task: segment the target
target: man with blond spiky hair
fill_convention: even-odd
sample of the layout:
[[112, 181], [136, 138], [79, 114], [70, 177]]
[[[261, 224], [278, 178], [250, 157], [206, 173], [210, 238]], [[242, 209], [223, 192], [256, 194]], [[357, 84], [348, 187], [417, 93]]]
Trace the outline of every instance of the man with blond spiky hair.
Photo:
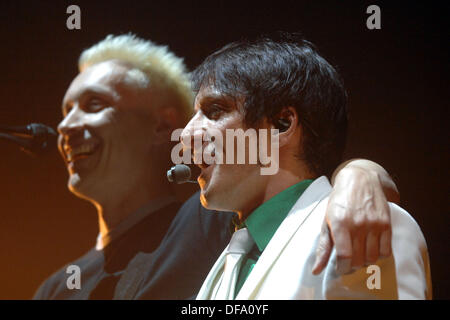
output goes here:
[[[35, 294], [35, 299], [183, 299], [194, 298], [213, 263], [230, 240], [231, 213], [216, 213], [201, 206], [198, 191], [181, 206], [175, 196], [176, 190], [167, 182], [166, 171], [172, 164], [170, 157], [175, 142], [171, 142], [171, 133], [176, 129], [184, 127], [193, 112], [193, 95], [184, 62], [164, 47], [131, 35], [110, 36], [81, 53], [79, 61], [79, 73], [68, 88], [62, 103], [63, 119], [58, 127], [59, 134], [58, 145], [69, 174], [68, 188], [75, 195], [92, 203], [97, 208], [99, 231], [96, 245], [84, 255], [61, 269], [44, 282]], [[345, 164], [329, 202], [325, 226], [314, 272], [320, 272], [328, 260], [334, 240], [338, 254], [338, 264], [342, 261], [340, 272], [348, 272], [354, 264], [362, 264], [381, 255], [389, 255], [390, 229], [386, 198], [398, 197], [395, 185], [383, 169], [371, 170], [375, 164], [361, 160], [353, 165]], [[366, 234], [372, 232], [371, 241], [367, 240], [367, 250], [352, 250], [352, 241], [361, 241], [359, 248], [366, 248]], [[74, 277], [73, 270], [80, 270], [78, 282]], [[367, 178], [360, 178], [364, 172]]]
[[[111, 299], [115, 297], [124, 298], [120, 293], [121, 288], [130, 294], [127, 285], [127, 278], [135, 273], [135, 264], [127, 268], [133, 258], [145, 257], [145, 268], [156, 273], [150, 280], [155, 290], [148, 294], [155, 299], [184, 299], [192, 296], [228, 237], [225, 231], [208, 234], [208, 243], [204, 234], [192, 230], [186, 225], [183, 236], [174, 236], [169, 228], [181, 205], [175, 196], [175, 192], [167, 180], [165, 172], [170, 165], [171, 132], [185, 124], [192, 112], [192, 93], [183, 61], [164, 47], [130, 35], [110, 36], [80, 54], [79, 73], [66, 92], [62, 105], [63, 119], [58, 127], [59, 135], [58, 146], [69, 173], [68, 188], [75, 195], [92, 203], [98, 211], [99, 233], [95, 247], [79, 259], [68, 264], [80, 267], [80, 288], [70, 286], [72, 273], [66, 273], [67, 265], [45, 281], [35, 295], [34, 299]], [[185, 213], [181, 218], [188, 219], [195, 228], [202, 213], [198, 199], [185, 203], [184, 212], [193, 213], [188, 218]], [[203, 221], [204, 228], [215, 228], [216, 224], [229, 223], [229, 215], [220, 215]], [[193, 249], [189, 252], [179, 252], [170, 248], [173, 242], [182, 242]]]

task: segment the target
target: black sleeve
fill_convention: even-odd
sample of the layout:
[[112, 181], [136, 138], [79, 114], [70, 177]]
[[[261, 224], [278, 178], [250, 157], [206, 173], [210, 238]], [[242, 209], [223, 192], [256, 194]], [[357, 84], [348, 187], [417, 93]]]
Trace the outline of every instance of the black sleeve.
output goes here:
[[64, 279], [62, 274], [63, 270], [61, 269], [55, 273], [50, 277], [43, 282], [37, 290], [34, 295], [32, 299], [35, 300], [50, 300], [54, 294], [58, 287]]
[[181, 207], [171, 225], [166, 236], [154, 256], [148, 258], [154, 260], [148, 264], [147, 270], [136, 298], [141, 299], [190, 299], [195, 297], [213, 264], [229, 242], [231, 235], [229, 227], [233, 213], [212, 211], [203, 208], [199, 199], [198, 191]]
[[[78, 259], [66, 265], [57, 271], [42, 283], [35, 293], [32, 299], [35, 300], [83, 300], [88, 299], [91, 291], [95, 286], [102, 270], [102, 254], [93, 248]], [[70, 275], [66, 271], [68, 265], [76, 265], [80, 267], [81, 271], [81, 289], [75, 289], [71, 290], [67, 288], [67, 280]]]

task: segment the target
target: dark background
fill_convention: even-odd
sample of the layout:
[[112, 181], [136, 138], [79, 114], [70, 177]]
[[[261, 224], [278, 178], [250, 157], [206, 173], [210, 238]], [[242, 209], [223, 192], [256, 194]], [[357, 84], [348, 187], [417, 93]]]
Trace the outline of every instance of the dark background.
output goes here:
[[[104, 38], [107, 34], [133, 32], [144, 38], [169, 46], [192, 69], [214, 50], [232, 41], [280, 30], [302, 32], [305, 37], [316, 44], [325, 57], [340, 70], [349, 93], [350, 127], [346, 158], [363, 157], [379, 162], [393, 175], [401, 193], [403, 207], [411, 213], [420, 225], [428, 242], [435, 298], [450, 299], [450, 287], [448, 276], [449, 253], [448, 196], [448, 106], [448, 34], [443, 32], [449, 10], [424, 1], [415, 4], [410, 1], [392, 2], [313, 1], [235, 2], [186, 2], [182, 4], [153, 1], [2, 1], [0, 8], [0, 124], [19, 125], [40, 122], [56, 127], [61, 118], [60, 105], [66, 89], [77, 72], [77, 60], [81, 50]], [[66, 189], [67, 173], [56, 151], [42, 157], [31, 158], [14, 145], [0, 141], [0, 200], [0, 299], [28, 299], [44, 279], [66, 263], [78, 257], [94, 245], [97, 232], [97, 218], [93, 206], [72, 196]], [[366, 9], [372, 3], [381, 7], [382, 30], [366, 29]], [[81, 30], [67, 30], [66, 25], [66, 9], [72, 3], [81, 7]]]

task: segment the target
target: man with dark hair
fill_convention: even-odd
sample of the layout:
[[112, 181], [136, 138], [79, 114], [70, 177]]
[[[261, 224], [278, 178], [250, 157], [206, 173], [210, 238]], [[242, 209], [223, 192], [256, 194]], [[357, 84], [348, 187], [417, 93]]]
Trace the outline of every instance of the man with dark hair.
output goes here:
[[[197, 293], [209, 269], [229, 240], [228, 227], [231, 215], [224, 213], [213, 213], [200, 206], [198, 192], [182, 206], [175, 197], [176, 191], [166, 178], [165, 173], [170, 166], [171, 134], [174, 129], [184, 126], [192, 110], [192, 92], [183, 61], [164, 47], [131, 35], [110, 36], [82, 52], [79, 62], [79, 72], [66, 92], [62, 106], [63, 118], [59, 126], [59, 149], [69, 172], [68, 186], [71, 192], [95, 205], [98, 215], [99, 235], [95, 246], [80, 258], [69, 264], [79, 266], [81, 274], [81, 288], [73, 289], [67, 285], [72, 275], [66, 273], [66, 267], [62, 268], [41, 285], [34, 299], [187, 299]], [[389, 212], [383, 208], [386, 201], [383, 193], [397, 195], [395, 186], [386, 173], [364, 181], [357, 177], [372, 172], [354, 165], [341, 170], [327, 219], [343, 263], [339, 271], [347, 272], [353, 263], [364, 264], [367, 259], [390, 254]], [[365, 251], [353, 251], [351, 241], [356, 238], [349, 234], [359, 229], [364, 236], [366, 228], [385, 240], [371, 242], [368, 248], [372, 255], [366, 256]], [[328, 228], [324, 228], [323, 242], [314, 271], [318, 272], [327, 261], [333, 242]], [[358, 212], [359, 226], [354, 224], [355, 210], [369, 196], [369, 203], [379, 205]], [[363, 190], [354, 198], [354, 189], [347, 186], [350, 181], [356, 189]]]
[[[267, 41], [260, 43], [261, 47], [235, 43], [230, 44], [209, 57], [193, 73], [194, 91], [198, 92], [206, 84], [214, 78], [214, 86], [226, 95], [246, 97], [242, 106], [245, 126], [249, 127], [256, 124], [265, 117], [275, 121], [282, 106], [295, 106], [297, 113], [302, 115], [298, 120], [302, 126], [303, 134], [301, 147], [303, 151], [298, 153], [311, 171], [316, 174], [331, 175], [341, 160], [345, 145], [347, 126], [346, 93], [337, 73], [317, 52], [312, 44], [306, 40], [302, 40], [299, 45]], [[334, 126], [328, 125], [328, 121], [334, 121]], [[268, 52], [264, 56], [261, 51]], [[303, 59], [297, 59], [300, 54]]]
[[[316, 250], [324, 246], [324, 238], [320, 236], [331, 190], [331, 186], [327, 178], [339, 164], [344, 150], [347, 127], [346, 95], [343, 84], [334, 68], [320, 56], [312, 44], [306, 41], [279, 41], [263, 39], [253, 42], [239, 42], [228, 45], [209, 56], [193, 73], [194, 88], [196, 92], [195, 107], [196, 113], [182, 133], [182, 141], [186, 149], [192, 149], [194, 159], [205, 157], [205, 152], [214, 155], [221, 153], [221, 158], [237, 149], [230, 141], [229, 131], [259, 129], [259, 149], [276, 146], [279, 153], [278, 170], [272, 175], [260, 174], [265, 164], [262, 160], [255, 164], [247, 161], [243, 164], [217, 162], [210, 164], [200, 162], [201, 173], [197, 179], [201, 188], [201, 202], [208, 209], [237, 212], [239, 219], [230, 243], [213, 266], [198, 295], [197, 299], [364, 299], [379, 298], [388, 299], [429, 298], [431, 294], [429, 264], [425, 240], [418, 226], [408, 213], [393, 203], [389, 203], [392, 225], [392, 243], [393, 257], [375, 260], [369, 268], [381, 273], [373, 284], [369, 281], [363, 261], [352, 261], [354, 272], [344, 275], [336, 273], [336, 251], [332, 251], [329, 263], [314, 266]], [[352, 245], [355, 252], [365, 252], [365, 242], [356, 235]], [[226, 142], [220, 143], [208, 138], [210, 130], [220, 131]], [[344, 168], [334, 178], [335, 185], [341, 185], [349, 172]], [[368, 233], [367, 243], [383, 241], [383, 235]], [[385, 171], [374, 165], [372, 173], [388, 180]], [[270, 142], [261, 140], [263, 130], [272, 134]], [[245, 151], [252, 153], [250, 143], [245, 145]], [[202, 144], [191, 144], [192, 140], [203, 140]], [[357, 167], [360, 163], [354, 160], [352, 165]], [[309, 271], [314, 267], [316, 276]], [[353, 188], [350, 182], [346, 188]]]

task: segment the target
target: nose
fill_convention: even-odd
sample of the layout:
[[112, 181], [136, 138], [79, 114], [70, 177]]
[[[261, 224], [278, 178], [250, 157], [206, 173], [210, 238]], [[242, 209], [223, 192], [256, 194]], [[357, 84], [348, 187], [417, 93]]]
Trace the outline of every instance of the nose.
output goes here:
[[62, 136], [69, 136], [76, 132], [81, 130], [83, 126], [82, 122], [81, 121], [80, 113], [81, 111], [75, 105], [70, 111], [58, 125], [57, 129], [59, 134]]
[[180, 136], [180, 139], [183, 146], [183, 152], [192, 152], [192, 149], [202, 148], [205, 131], [205, 126], [202, 117], [198, 111], [195, 116], [188, 123], [183, 130]]

